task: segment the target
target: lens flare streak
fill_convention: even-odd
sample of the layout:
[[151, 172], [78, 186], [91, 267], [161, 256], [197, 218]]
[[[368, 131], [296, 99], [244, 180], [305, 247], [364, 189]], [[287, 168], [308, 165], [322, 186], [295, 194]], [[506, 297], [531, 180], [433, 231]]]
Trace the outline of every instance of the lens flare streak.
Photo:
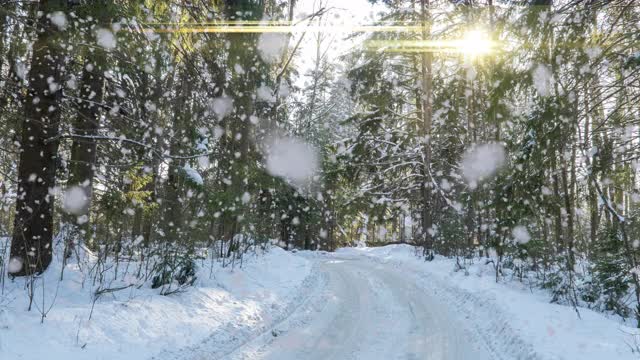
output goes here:
[[[382, 33], [386, 32], [399, 33], [422, 33], [425, 29], [422, 25], [408, 24], [350, 25], [349, 24], [335, 25], [305, 25], [288, 21], [264, 21], [237, 20], [233, 21], [218, 21], [207, 23], [156, 23], [143, 25], [143, 31], [147, 33], [252, 33], [336, 33], [341, 34], [358, 33]], [[366, 50], [373, 51], [408, 53], [422, 53], [426, 52], [449, 53], [461, 53], [473, 57], [486, 55], [500, 48], [499, 43], [490, 39], [487, 33], [480, 30], [472, 30], [467, 32], [460, 39], [439, 40], [367, 40], [363, 43]]]

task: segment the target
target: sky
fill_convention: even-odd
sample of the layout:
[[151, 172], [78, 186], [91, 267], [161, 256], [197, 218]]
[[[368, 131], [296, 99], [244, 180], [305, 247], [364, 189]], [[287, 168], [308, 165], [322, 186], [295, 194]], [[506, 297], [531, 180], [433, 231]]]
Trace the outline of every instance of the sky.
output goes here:
[[[319, 7], [321, 2], [324, 8], [330, 9], [325, 16], [328, 25], [333, 26], [372, 25], [377, 17], [377, 14], [385, 9], [385, 6], [380, 4], [373, 5], [367, 0], [300, 0], [296, 5], [296, 17], [303, 18], [315, 12]], [[325, 43], [328, 48], [327, 55], [330, 59], [334, 59], [348, 51], [354, 45], [354, 41], [345, 38], [350, 34], [349, 33], [334, 33], [328, 34], [329, 38]], [[301, 74], [306, 73], [311, 67], [315, 56], [316, 48], [313, 33], [307, 33], [301, 46], [297, 64]], [[295, 44], [298, 35], [291, 41]]]

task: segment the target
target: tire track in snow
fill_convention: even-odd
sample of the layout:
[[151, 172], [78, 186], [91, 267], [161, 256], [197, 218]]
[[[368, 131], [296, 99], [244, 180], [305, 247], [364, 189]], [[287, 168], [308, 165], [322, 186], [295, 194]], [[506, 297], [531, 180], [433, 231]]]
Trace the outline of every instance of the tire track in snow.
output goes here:
[[329, 283], [323, 291], [274, 329], [278, 331], [278, 336], [264, 335], [230, 354], [225, 360], [255, 360], [259, 359], [286, 360], [322, 360], [327, 359], [352, 360], [401, 360], [429, 359], [434, 360], [489, 360], [482, 348], [471, 347], [463, 335], [464, 331], [449, 316], [448, 311], [428, 300], [423, 289], [397, 271], [397, 267], [392, 264], [381, 265], [363, 258], [351, 258], [344, 261], [326, 261], [321, 269], [329, 274]]
[[286, 305], [279, 312], [264, 314], [271, 316], [271, 320], [263, 323], [256, 327], [249, 324], [237, 323], [228, 323], [199, 343], [191, 346], [170, 351], [164, 351], [150, 358], [153, 360], [211, 360], [222, 359], [258, 338], [267, 334], [271, 334], [271, 330], [301, 308], [307, 304], [317, 290], [326, 286], [326, 275], [319, 271], [316, 263], [314, 262], [308, 276], [304, 279], [299, 287], [295, 292], [296, 296], [290, 298]]
[[387, 259], [373, 255], [361, 255], [374, 262], [384, 264], [400, 269], [406, 269], [403, 273], [415, 279], [415, 283], [425, 290], [427, 296], [431, 296], [452, 310], [456, 310], [460, 313], [466, 314], [462, 320], [470, 326], [464, 329], [474, 342], [483, 347], [490, 353], [492, 359], [501, 360], [540, 360], [544, 359], [535, 350], [532, 345], [528, 343], [523, 339], [519, 338], [509, 324], [509, 316], [495, 303], [475, 295], [471, 292], [460, 289], [435, 275], [428, 272], [428, 263], [423, 267], [417, 267], [403, 261]]

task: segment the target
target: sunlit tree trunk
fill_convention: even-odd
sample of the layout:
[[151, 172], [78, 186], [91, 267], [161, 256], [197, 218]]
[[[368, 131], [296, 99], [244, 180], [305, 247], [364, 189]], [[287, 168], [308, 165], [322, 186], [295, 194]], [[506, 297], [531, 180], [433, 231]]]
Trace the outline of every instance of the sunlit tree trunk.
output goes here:
[[[431, 232], [432, 230], [432, 207], [431, 190], [432, 186], [431, 162], [431, 140], [432, 106], [432, 54], [428, 52], [421, 53], [422, 105], [422, 109], [421, 113], [424, 139], [423, 137], [423, 177], [421, 186], [422, 198], [423, 202], [422, 207], [422, 236], [424, 240], [425, 254], [428, 258], [432, 258], [433, 241]], [[421, 10], [422, 36], [423, 40], [429, 40], [430, 36], [430, 19], [427, 8], [429, 5], [427, 0], [421, 0]]]

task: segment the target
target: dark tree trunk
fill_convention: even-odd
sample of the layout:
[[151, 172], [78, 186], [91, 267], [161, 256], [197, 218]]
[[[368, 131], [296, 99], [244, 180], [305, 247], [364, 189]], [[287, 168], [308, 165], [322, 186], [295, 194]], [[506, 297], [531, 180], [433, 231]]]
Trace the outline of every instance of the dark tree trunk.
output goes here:
[[[50, 23], [46, 16], [41, 16], [38, 21], [38, 34], [34, 44], [29, 75], [29, 89], [25, 104], [25, 116], [21, 131], [21, 149], [18, 173], [18, 193], [13, 237], [11, 247], [11, 259], [22, 265], [10, 273], [11, 276], [23, 276], [40, 273], [46, 270], [52, 259], [53, 205], [55, 200], [52, 190], [55, 185], [55, 175], [58, 152], [58, 141], [49, 141], [58, 135], [60, 116], [60, 92], [57, 85], [62, 80], [60, 74], [60, 64], [64, 55], [59, 44], [59, 30]], [[38, 9], [46, 14], [56, 11], [65, 10], [66, 1], [42, 0]]]
[[83, 237], [87, 240], [89, 225], [88, 218], [77, 222], [76, 215], [88, 217], [91, 203], [94, 176], [97, 157], [97, 147], [96, 140], [89, 137], [97, 135], [97, 130], [99, 126], [100, 113], [104, 90], [103, 62], [99, 53], [100, 49], [93, 52], [93, 62], [88, 62], [84, 68], [81, 81], [82, 81], [78, 114], [73, 124], [73, 133], [82, 136], [73, 139], [71, 150], [71, 159], [68, 186], [79, 186], [84, 192], [87, 200], [80, 212], [67, 219], [68, 223], [77, 225]]
[[[7, 29], [8, 17], [3, 11], [0, 11], [0, 34], [6, 34]], [[5, 51], [5, 48], [4, 35], [0, 37], [0, 74], [2, 71], [3, 63]]]
[[[186, 159], [175, 158], [170, 160], [167, 178], [165, 185], [165, 192], [164, 203], [166, 207], [164, 214], [167, 235], [171, 241], [179, 241], [184, 230], [184, 219], [188, 217], [185, 212], [186, 210], [182, 202], [184, 183], [184, 177], [183, 173]], [[181, 156], [188, 145], [182, 139], [187, 135], [188, 131], [187, 125], [190, 121], [189, 117], [190, 111], [187, 101], [191, 91], [189, 75], [185, 71], [176, 76], [180, 84], [180, 87], [176, 97], [175, 108], [182, 110], [173, 117], [173, 127], [175, 140], [170, 144], [170, 154], [176, 156]]]

